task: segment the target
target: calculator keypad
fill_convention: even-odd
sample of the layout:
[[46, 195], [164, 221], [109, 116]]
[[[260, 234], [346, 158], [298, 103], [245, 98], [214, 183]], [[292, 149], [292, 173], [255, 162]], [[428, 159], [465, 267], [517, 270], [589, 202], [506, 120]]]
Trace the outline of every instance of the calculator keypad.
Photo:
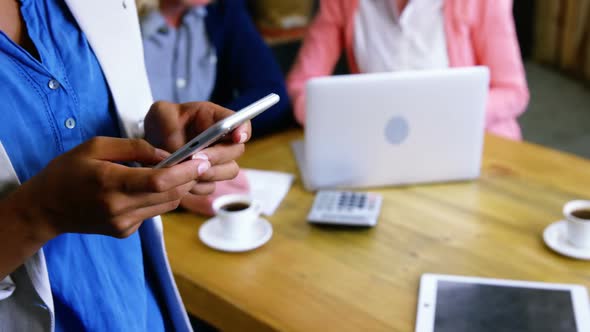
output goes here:
[[357, 225], [372, 226], [376, 224], [380, 209], [382, 198], [380, 195], [372, 193], [362, 192], [336, 191], [319, 191], [316, 196], [312, 209], [308, 216], [308, 221], [314, 223], [342, 224], [349, 225]]

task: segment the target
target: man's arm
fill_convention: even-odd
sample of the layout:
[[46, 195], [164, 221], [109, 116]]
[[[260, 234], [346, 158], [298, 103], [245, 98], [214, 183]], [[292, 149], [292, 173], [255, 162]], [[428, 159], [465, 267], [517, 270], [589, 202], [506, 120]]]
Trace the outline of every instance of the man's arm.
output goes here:
[[258, 137], [283, 128], [293, 120], [289, 107], [289, 101], [283, 76], [279, 67], [271, 51], [260, 35], [248, 14], [245, 4], [241, 1], [228, 1], [224, 2], [225, 9], [224, 28], [225, 33], [224, 44], [219, 51], [220, 64], [228, 67], [217, 70], [221, 74], [217, 79], [217, 84], [230, 88], [236, 92], [236, 97], [224, 104], [224, 106], [237, 111], [272, 92], [278, 94], [281, 99], [275, 106], [253, 119], [252, 124], [254, 135]]

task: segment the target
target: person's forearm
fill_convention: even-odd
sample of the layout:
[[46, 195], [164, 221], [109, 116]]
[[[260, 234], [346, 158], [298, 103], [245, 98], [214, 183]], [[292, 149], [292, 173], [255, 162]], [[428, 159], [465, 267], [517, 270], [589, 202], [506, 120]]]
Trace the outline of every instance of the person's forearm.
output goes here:
[[489, 124], [494, 123], [499, 121], [514, 120], [525, 111], [529, 100], [529, 94], [526, 83], [519, 84], [514, 83], [501, 88], [497, 87], [491, 87], [489, 92], [487, 104], [486, 122]]
[[14, 193], [0, 199], [0, 281], [14, 271], [41, 248], [45, 244], [48, 239], [41, 236], [42, 232], [37, 223], [32, 220], [34, 214], [27, 212], [34, 210], [21, 204], [18, 199], [18, 194]]

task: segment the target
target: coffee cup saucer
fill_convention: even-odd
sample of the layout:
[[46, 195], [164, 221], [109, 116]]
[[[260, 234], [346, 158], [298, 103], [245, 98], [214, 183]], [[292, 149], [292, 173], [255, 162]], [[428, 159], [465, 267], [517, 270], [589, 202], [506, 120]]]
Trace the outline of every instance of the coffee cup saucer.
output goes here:
[[219, 220], [217, 217], [213, 217], [202, 224], [199, 230], [199, 237], [202, 242], [209, 247], [217, 250], [229, 252], [242, 252], [255, 249], [263, 245], [271, 239], [273, 231], [272, 226], [266, 219], [259, 217], [253, 226], [252, 234], [249, 238], [243, 239], [232, 239], [227, 237], [224, 233]]
[[561, 220], [553, 223], [546, 227], [543, 233], [543, 238], [546, 245], [556, 252], [569, 257], [584, 260], [590, 260], [590, 249], [582, 249], [575, 247], [568, 242], [566, 237], [567, 225], [567, 221]]

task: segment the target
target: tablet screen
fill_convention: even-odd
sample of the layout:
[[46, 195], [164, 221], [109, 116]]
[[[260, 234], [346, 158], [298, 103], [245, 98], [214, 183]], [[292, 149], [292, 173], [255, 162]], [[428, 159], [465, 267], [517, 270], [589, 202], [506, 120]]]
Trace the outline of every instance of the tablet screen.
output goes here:
[[571, 292], [567, 290], [559, 290], [478, 284], [438, 280], [437, 284], [434, 332], [475, 331], [486, 332], [513, 331], [528, 332], [548, 331], [577, 332]]

